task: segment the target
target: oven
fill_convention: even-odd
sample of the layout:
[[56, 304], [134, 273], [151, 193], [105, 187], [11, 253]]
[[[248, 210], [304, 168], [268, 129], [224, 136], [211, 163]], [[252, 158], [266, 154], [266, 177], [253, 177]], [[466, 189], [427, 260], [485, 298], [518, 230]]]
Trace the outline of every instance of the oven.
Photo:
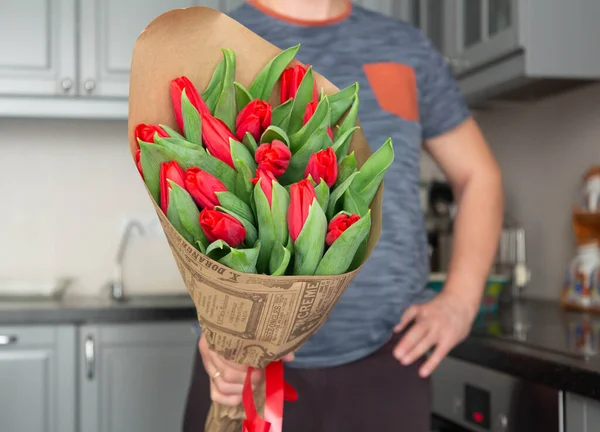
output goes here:
[[564, 432], [563, 409], [563, 395], [560, 391], [523, 380], [464, 361], [448, 357], [440, 365], [432, 375], [432, 432], [527, 432], [540, 431], [547, 432]]

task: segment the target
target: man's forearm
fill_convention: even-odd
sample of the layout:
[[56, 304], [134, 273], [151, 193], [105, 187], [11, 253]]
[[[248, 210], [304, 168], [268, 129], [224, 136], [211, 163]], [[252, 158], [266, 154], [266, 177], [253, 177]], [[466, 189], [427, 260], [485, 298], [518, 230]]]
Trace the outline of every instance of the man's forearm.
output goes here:
[[486, 281], [497, 250], [499, 236], [502, 225], [503, 213], [503, 202], [502, 181], [499, 169], [495, 166], [494, 169], [474, 173], [464, 186], [455, 191], [458, 203], [458, 212], [454, 227], [454, 235], [452, 255], [444, 293], [456, 296], [476, 310], [479, 306]]

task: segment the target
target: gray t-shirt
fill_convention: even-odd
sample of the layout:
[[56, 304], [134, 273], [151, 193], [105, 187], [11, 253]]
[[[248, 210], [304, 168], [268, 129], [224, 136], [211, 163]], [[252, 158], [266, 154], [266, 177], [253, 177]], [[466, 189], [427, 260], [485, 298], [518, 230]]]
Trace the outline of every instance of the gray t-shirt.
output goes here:
[[405, 309], [412, 304], [425, 301], [433, 295], [426, 289], [429, 267], [426, 235], [419, 195], [421, 141], [446, 133], [464, 121], [470, 116], [446, 62], [421, 32], [409, 25], [353, 5], [350, 15], [333, 22], [317, 25], [285, 21], [252, 4], [245, 4], [228, 15], [268, 41], [282, 49], [301, 43], [298, 59], [328, 79], [340, 89], [357, 82], [361, 85], [359, 116], [361, 126], [372, 149], [378, 149], [388, 137], [392, 137], [396, 156], [393, 165], [386, 174], [383, 207], [383, 228], [378, 244], [356, 279], [342, 296], [323, 327], [302, 346], [291, 366], [304, 368], [334, 366], [358, 360], [377, 350], [387, 341]]

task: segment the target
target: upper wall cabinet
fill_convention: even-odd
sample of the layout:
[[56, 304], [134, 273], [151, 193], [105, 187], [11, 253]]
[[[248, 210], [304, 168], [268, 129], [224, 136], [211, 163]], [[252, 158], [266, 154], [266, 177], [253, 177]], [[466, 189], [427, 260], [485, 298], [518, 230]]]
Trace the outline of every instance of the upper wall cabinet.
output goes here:
[[71, 96], [75, 93], [76, 69], [75, 45], [76, 47], [75, 18], [76, 7], [75, 0], [3, 0], [0, 4], [0, 63], [0, 94], [5, 95], [66, 96]]

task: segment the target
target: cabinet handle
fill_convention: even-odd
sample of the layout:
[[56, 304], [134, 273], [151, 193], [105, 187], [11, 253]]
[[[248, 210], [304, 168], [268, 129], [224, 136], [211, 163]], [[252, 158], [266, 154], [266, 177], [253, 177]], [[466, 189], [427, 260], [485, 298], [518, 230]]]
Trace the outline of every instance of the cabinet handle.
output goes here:
[[94, 378], [95, 368], [95, 347], [94, 340], [92, 336], [88, 336], [85, 341], [84, 348], [85, 363], [86, 373], [88, 380], [92, 380]]
[[17, 343], [18, 339], [18, 337], [14, 335], [0, 335], [0, 346], [4, 346], [13, 344]]
[[73, 81], [69, 78], [64, 78], [61, 83], [61, 85], [62, 89], [66, 92], [70, 91], [73, 85]]
[[92, 80], [88, 80], [84, 82], [84, 88], [87, 92], [91, 93], [95, 88], [95, 82]]

